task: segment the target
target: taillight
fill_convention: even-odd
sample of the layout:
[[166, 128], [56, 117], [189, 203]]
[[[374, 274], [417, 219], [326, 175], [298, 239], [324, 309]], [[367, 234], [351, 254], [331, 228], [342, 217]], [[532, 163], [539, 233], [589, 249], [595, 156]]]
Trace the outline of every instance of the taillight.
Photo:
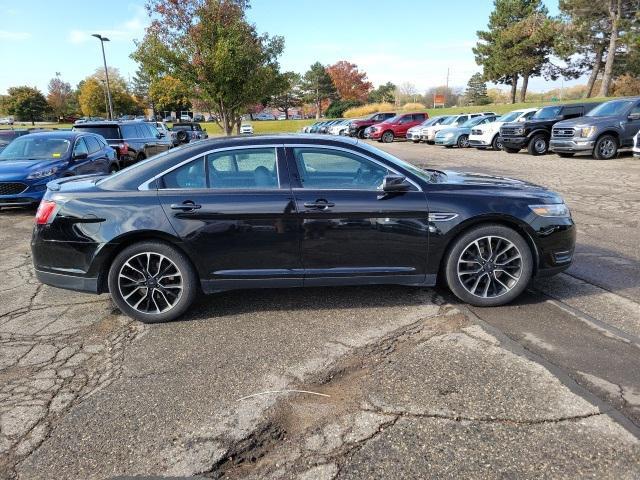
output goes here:
[[124, 155], [128, 154], [128, 149], [129, 147], [127, 143], [125, 142], [118, 144], [118, 152], [120, 155]]
[[41, 225], [47, 224], [54, 214], [57, 206], [54, 201], [47, 201], [43, 200], [39, 205], [35, 216], [36, 224]]

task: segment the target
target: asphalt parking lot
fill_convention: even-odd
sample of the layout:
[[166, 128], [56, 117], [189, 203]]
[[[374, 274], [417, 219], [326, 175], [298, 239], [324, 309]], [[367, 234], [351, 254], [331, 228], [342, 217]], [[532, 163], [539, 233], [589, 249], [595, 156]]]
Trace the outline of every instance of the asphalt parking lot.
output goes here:
[[175, 323], [145, 326], [120, 315], [106, 296], [95, 297], [41, 286], [33, 278], [28, 250], [33, 211], [0, 211], [0, 265], [0, 478], [41, 479], [97, 479], [136, 475], [193, 476], [208, 478], [293, 478], [310, 479], [459, 477], [488, 478], [639, 478], [640, 467], [640, 161], [627, 155], [612, 161], [464, 150], [397, 142], [383, 148], [418, 165], [513, 176], [545, 185], [564, 195], [579, 228], [575, 264], [563, 275], [534, 282], [520, 300], [506, 307], [478, 309], [459, 304], [446, 290], [393, 287], [329, 288], [231, 292], [202, 299], [187, 317]]

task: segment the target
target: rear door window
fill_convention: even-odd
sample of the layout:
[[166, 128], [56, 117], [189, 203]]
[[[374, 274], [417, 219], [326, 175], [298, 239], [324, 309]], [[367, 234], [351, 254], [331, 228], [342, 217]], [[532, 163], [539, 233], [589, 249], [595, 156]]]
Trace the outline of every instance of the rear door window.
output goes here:
[[418, 113], [420, 114], [415, 114], [413, 115], [413, 119], [416, 121], [424, 121], [425, 119], [425, 114], [423, 113]]
[[87, 145], [88, 150], [90, 155], [91, 154], [95, 153], [101, 150], [101, 146], [97, 138], [90, 136], [86, 136], [88, 137], [83, 137]]
[[563, 115], [567, 118], [571, 118], [578, 117], [583, 115], [584, 108], [581, 106], [575, 106], [577, 107], [571, 106], [573, 107], [565, 107], [563, 111]]
[[73, 154], [74, 156], [83, 154], [87, 154], [88, 156], [89, 151], [87, 147], [83, 138], [78, 138], [74, 146]]
[[120, 128], [124, 139], [131, 139], [140, 138], [139, 134], [136, 128], [136, 125], [130, 125], [121, 125]]

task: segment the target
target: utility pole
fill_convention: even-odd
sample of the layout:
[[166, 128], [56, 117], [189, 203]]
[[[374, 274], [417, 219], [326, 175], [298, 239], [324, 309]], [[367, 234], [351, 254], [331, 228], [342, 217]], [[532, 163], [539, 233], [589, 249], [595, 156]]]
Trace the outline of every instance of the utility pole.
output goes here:
[[95, 37], [100, 40], [101, 44], [105, 75], [106, 81], [108, 102], [109, 112], [109, 120], [113, 120], [113, 114], [112, 99], [110, 89], [109, 79], [107, 66], [105, 53], [104, 46], [104, 42], [111, 41], [106, 37], [104, 37], [99, 34], [91, 34]]
[[443, 108], [447, 106], [446, 105], [448, 99], [449, 81], [449, 66], [447, 69], [446, 84], [446, 86], [444, 98], [445, 101], [444, 102]]

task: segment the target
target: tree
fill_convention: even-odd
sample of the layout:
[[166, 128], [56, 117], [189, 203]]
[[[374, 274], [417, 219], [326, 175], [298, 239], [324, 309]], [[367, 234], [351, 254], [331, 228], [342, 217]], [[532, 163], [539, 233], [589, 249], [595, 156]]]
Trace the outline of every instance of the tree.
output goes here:
[[271, 96], [277, 84], [278, 65], [277, 58], [283, 51], [284, 43], [282, 38], [258, 34], [255, 27], [247, 22], [245, 12], [249, 5], [247, 0], [149, 0], [148, 9], [152, 20], [144, 40], [138, 46], [132, 57], [152, 72], [169, 75], [183, 82], [186, 87], [198, 95], [199, 99], [210, 103], [221, 122], [221, 126], [227, 135], [231, 135], [234, 125], [239, 130], [242, 115], [248, 106]]
[[149, 97], [157, 107], [159, 111], [174, 111], [179, 115], [180, 110], [188, 110], [191, 106], [189, 89], [185, 86], [183, 82], [176, 78], [169, 75], [167, 75], [151, 82], [149, 89]]
[[316, 61], [304, 75], [303, 80], [302, 87], [306, 100], [314, 104], [316, 108], [316, 118], [319, 119], [321, 114], [323, 102], [335, 98], [337, 95], [336, 89], [331, 78], [322, 64]]
[[69, 83], [65, 82], [57, 75], [51, 79], [48, 85], [48, 90], [47, 101], [51, 110], [58, 120], [70, 113], [74, 95], [71, 85]]
[[38, 89], [26, 86], [17, 86], [8, 88], [8, 113], [16, 117], [17, 120], [30, 120], [33, 126], [36, 120], [43, 120], [45, 113], [49, 110], [49, 106], [45, 97]]
[[150, 107], [152, 111], [152, 117], [155, 117], [156, 113], [155, 104], [149, 93], [151, 84], [154, 78], [148, 70], [140, 66], [136, 72], [131, 82], [131, 86], [132, 94], [139, 104]]
[[394, 101], [395, 99], [394, 93], [396, 89], [396, 85], [391, 82], [387, 82], [387, 83], [379, 86], [375, 89], [370, 92], [368, 96], [368, 102], [373, 103], [389, 103]]
[[[548, 35], [551, 20], [548, 16], [548, 12], [540, 0], [494, 0], [494, 9], [490, 16], [487, 31], [477, 31], [479, 40], [473, 50], [477, 64], [482, 66], [484, 79], [511, 86], [511, 101], [515, 104], [518, 81], [521, 75], [528, 81], [529, 76], [539, 75], [548, 58], [551, 45]], [[526, 87], [522, 91], [526, 95]]]
[[325, 113], [327, 117], [332, 118], [341, 118], [346, 110], [356, 107], [361, 106], [362, 102], [355, 100], [344, 100], [336, 100], [331, 103], [327, 109]]
[[467, 89], [465, 95], [469, 103], [473, 105], [485, 105], [491, 102], [487, 94], [487, 88], [481, 73], [475, 73], [468, 82]]
[[[97, 69], [93, 74], [82, 81], [78, 86], [78, 99], [82, 113], [88, 116], [98, 116], [108, 112], [108, 107], [106, 95], [106, 80], [103, 69]], [[141, 113], [141, 107], [135, 100], [129, 91], [126, 82], [117, 69], [109, 68], [109, 81], [114, 112], [116, 116], [127, 114], [134, 114]]]
[[104, 115], [108, 117], [108, 106], [106, 94], [106, 85], [91, 76], [83, 81], [79, 87], [79, 92], [78, 99], [82, 113], [86, 116], [99, 116]]
[[361, 102], [366, 101], [368, 95], [373, 87], [372, 83], [368, 81], [366, 73], [360, 72], [355, 64], [342, 60], [326, 68], [326, 70], [334, 84], [340, 99], [345, 100], [355, 100]]
[[417, 100], [418, 91], [416, 87], [413, 83], [405, 82], [399, 86], [394, 93], [395, 101], [398, 104], [402, 104], [410, 102], [416, 102]]
[[640, 9], [640, 3], [636, 0], [608, 0], [606, 3], [608, 10], [610, 24], [609, 39], [606, 60], [604, 67], [600, 92], [600, 96], [604, 97], [609, 95], [612, 84], [614, 71], [614, 63], [619, 43], [619, 39], [631, 25], [637, 14]]
[[286, 119], [289, 119], [289, 111], [293, 108], [301, 107], [303, 96], [301, 82], [302, 80], [300, 75], [294, 72], [285, 72], [280, 74], [277, 81], [277, 92], [268, 100], [268, 104], [285, 114]]

